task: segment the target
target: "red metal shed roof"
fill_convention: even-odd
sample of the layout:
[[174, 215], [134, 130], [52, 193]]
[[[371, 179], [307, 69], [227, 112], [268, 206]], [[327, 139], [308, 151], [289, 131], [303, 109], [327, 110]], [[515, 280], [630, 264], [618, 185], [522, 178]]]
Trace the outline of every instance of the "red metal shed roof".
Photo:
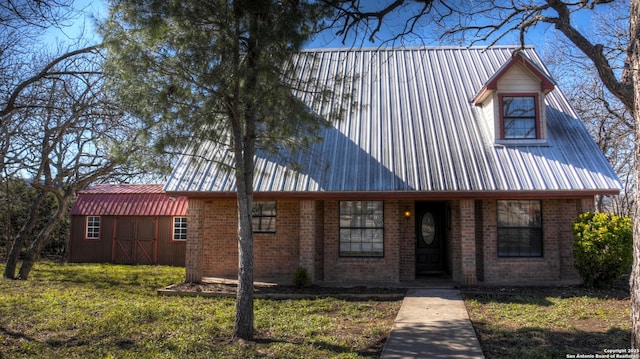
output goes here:
[[188, 201], [186, 197], [172, 197], [165, 194], [162, 185], [128, 185], [115, 185], [101, 184], [80, 192], [71, 210], [71, 215], [130, 216], [187, 216], [188, 206]]

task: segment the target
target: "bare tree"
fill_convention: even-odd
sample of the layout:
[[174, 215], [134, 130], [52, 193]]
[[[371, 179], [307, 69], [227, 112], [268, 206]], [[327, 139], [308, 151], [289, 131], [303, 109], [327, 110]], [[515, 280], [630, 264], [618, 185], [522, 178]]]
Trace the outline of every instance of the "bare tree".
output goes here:
[[[4, 154], [5, 171], [30, 180], [32, 185], [39, 193], [30, 210], [26, 223], [15, 237], [8, 255], [4, 276], [26, 280], [44, 242], [67, 211], [74, 194], [80, 189], [95, 181], [134, 175], [135, 171], [125, 166], [128, 154], [142, 151], [146, 143], [138, 140], [140, 126], [136, 120], [126, 115], [113, 103], [104, 89], [101, 71], [101, 57], [97, 49], [68, 57], [52, 66], [46, 77], [30, 83], [24, 87], [16, 98], [13, 110], [4, 125], [12, 125], [15, 130]], [[19, 256], [38, 220], [38, 209], [48, 195], [55, 198], [56, 208], [46, 224], [40, 228], [26, 250], [20, 271], [16, 278], [15, 271]]]
[[[73, 8], [73, 0], [8, 0], [0, 3], [0, 158], [0, 172], [9, 186], [9, 178], [23, 178], [38, 192], [18, 233], [14, 228], [8, 236], [12, 239], [4, 274], [5, 278], [16, 278], [16, 268], [20, 253], [25, 257], [17, 278], [26, 279], [44, 242], [60, 220], [65, 215], [75, 191], [95, 181], [124, 176], [129, 177], [137, 173], [126, 166], [138, 157], [130, 155], [146, 152], [146, 141], [140, 140], [139, 123], [122, 112], [109, 97], [103, 87], [101, 46], [78, 46], [55, 50], [41, 39], [42, 33], [51, 28], [63, 29], [73, 24], [82, 13]], [[41, 206], [51, 206], [53, 202], [55, 207], [50, 218], [43, 224], [38, 215]], [[10, 200], [7, 195], [5, 208], [10, 211]]]
[[[544, 49], [542, 55], [554, 76], [555, 80], [561, 84], [570, 101], [592, 136], [620, 178], [623, 186], [619, 196], [596, 196], [596, 210], [604, 212], [611, 212], [625, 216], [632, 216], [634, 212], [634, 196], [636, 185], [634, 175], [634, 121], [626, 107], [604, 87], [590, 60], [577, 50], [563, 36], [550, 36]], [[613, 47], [621, 44], [620, 37], [624, 38], [625, 32], [618, 30], [620, 23], [611, 22], [613, 13], [626, 14], [628, 9], [614, 9], [606, 19], [591, 18], [590, 28], [597, 29], [602, 41]]]
[[601, 211], [612, 212], [626, 216], [633, 216], [634, 202], [633, 194], [636, 188], [635, 180], [633, 176], [634, 166], [634, 131], [633, 120], [628, 112], [617, 99], [612, 97], [603, 87], [597, 76], [583, 76], [581, 83], [571, 88], [569, 95], [570, 100], [592, 136], [622, 181], [623, 189], [620, 195], [613, 198], [598, 197], [596, 203], [596, 210]]

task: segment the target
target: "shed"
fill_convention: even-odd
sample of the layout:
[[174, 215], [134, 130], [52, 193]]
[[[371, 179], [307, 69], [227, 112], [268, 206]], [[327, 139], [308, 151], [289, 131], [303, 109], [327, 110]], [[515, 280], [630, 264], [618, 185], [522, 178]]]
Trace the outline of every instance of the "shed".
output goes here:
[[70, 262], [107, 262], [123, 264], [154, 264], [184, 266], [187, 234], [187, 222], [188, 202], [186, 197], [173, 197], [164, 193], [162, 185], [150, 184], [123, 184], [119, 185], [101, 184], [80, 192], [71, 210], [71, 231], [68, 249], [68, 258]]

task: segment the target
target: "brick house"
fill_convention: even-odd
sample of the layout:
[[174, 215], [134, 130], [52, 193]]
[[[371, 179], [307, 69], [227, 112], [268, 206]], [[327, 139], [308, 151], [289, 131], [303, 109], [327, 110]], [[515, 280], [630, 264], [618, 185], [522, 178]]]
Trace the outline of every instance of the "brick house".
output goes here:
[[[299, 265], [305, 267], [315, 283], [411, 281], [422, 275], [447, 274], [457, 283], [560, 283], [580, 281], [573, 265], [571, 221], [580, 213], [592, 209], [595, 195], [618, 195], [620, 188], [619, 180], [532, 48], [496, 47], [491, 48], [423, 47], [395, 49], [339, 49], [302, 51], [293, 61], [302, 78], [322, 80], [338, 93], [351, 90], [355, 103], [340, 121], [321, 131], [322, 140], [299, 151], [276, 153], [257, 152], [253, 228], [256, 278], [290, 281]], [[213, 143], [203, 143], [190, 149], [179, 161], [165, 187], [167, 193], [189, 197], [189, 214], [186, 265], [188, 281], [199, 281], [204, 276], [237, 277], [237, 222], [234, 175], [217, 167], [229, 159], [226, 149]], [[328, 111], [309, 92], [296, 93], [320, 116]]]

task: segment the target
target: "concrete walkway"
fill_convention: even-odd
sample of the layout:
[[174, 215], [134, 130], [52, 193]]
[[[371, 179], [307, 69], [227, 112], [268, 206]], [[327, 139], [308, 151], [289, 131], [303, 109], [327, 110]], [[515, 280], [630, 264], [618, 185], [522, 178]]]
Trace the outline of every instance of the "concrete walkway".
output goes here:
[[485, 358], [470, 320], [459, 291], [452, 289], [409, 289], [404, 299], [381, 356], [382, 359], [406, 358]]

